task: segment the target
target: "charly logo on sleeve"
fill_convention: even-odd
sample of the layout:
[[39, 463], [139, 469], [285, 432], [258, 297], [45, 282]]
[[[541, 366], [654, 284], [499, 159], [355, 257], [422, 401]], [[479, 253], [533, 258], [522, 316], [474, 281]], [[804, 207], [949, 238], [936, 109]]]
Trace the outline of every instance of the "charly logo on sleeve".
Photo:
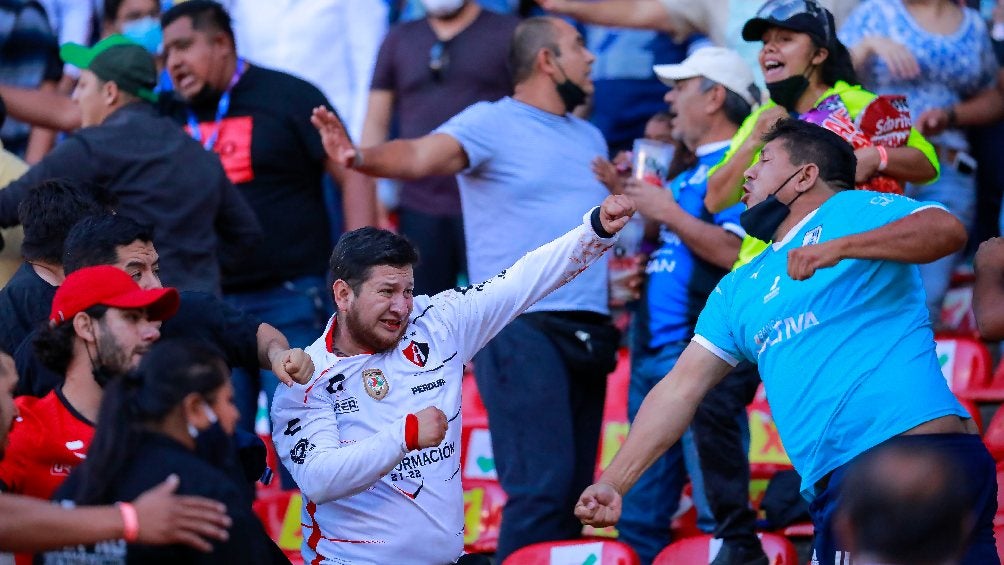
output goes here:
[[366, 369], [361, 372], [365, 390], [369, 396], [375, 400], [381, 400], [386, 397], [389, 392], [390, 386], [388, 381], [380, 369]]

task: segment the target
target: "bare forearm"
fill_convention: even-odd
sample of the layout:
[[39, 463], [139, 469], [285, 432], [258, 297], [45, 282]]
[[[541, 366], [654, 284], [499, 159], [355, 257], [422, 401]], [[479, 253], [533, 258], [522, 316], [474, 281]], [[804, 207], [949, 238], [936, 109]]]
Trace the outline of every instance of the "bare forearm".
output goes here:
[[692, 419], [700, 398], [688, 398], [681, 395], [678, 387], [670, 376], [661, 380], [646, 397], [636, 417], [632, 423], [627, 439], [611, 463], [601, 476], [600, 481], [610, 484], [623, 495], [635, 484], [642, 473], [670, 447], [680, 439]]
[[656, 0], [604, 0], [593, 2], [577, 0], [562, 2], [559, 12], [581, 22], [613, 27], [619, 27], [653, 29], [673, 33], [678, 32], [670, 15], [664, 7]]
[[983, 339], [994, 341], [1004, 339], [1004, 271], [1001, 266], [990, 269], [977, 269], [973, 298], [973, 307], [979, 332]]
[[839, 254], [840, 258], [850, 258], [876, 260], [887, 260], [908, 263], [929, 263], [961, 249], [965, 244], [967, 237], [964, 226], [951, 214], [941, 209], [930, 208], [909, 215], [892, 223], [864, 232], [840, 238], [841, 247]]
[[966, 100], [954, 105], [955, 117], [955, 126], [981, 126], [993, 123], [1004, 117], [1004, 94], [1001, 90], [1004, 86], [999, 86], [995, 88], [987, 88]]
[[117, 508], [108, 506], [84, 508], [69, 510], [46, 501], [17, 495], [0, 494], [0, 512], [9, 518], [0, 521], [0, 549], [8, 551], [38, 551], [71, 545], [93, 543], [105, 540], [116, 539], [122, 536], [124, 528], [120, 512]]
[[701, 220], [689, 214], [677, 205], [674, 204], [672, 209], [667, 211], [659, 220], [680, 237], [686, 247], [699, 258], [723, 269], [730, 269], [738, 258], [741, 241], [735, 234], [728, 232], [716, 225]]
[[449, 175], [458, 173], [467, 166], [466, 154], [455, 140], [444, 134], [433, 134], [422, 138], [405, 140], [398, 139], [374, 147], [357, 149], [361, 157], [354, 166], [355, 170], [370, 176], [411, 180], [434, 175]]
[[272, 357], [280, 353], [289, 349], [289, 344], [287, 338], [276, 328], [266, 323], [259, 324], [256, 336], [258, 347], [258, 358], [261, 369], [272, 370]]
[[707, 180], [707, 192], [705, 198], [705, 204], [708, 210], [715, 214], [738, 202], [741, 196], [742, 185], [744, 180], [743, 174], [752, 162], [759, 147], [747, 140], [733, 156], [719, 167]]
[[888, 164], [884, 173], [902, 182], [923, 183], [929, 182], [935, 178], [937, 171], [925, 155], [919, 150], [913, 147], [903, 147], [887, 148]]
[[71, 131], [81, 127], [81, 118], [79, 109], [69, 97], [53, 92], [26, 89], [8, 86], [0, 86], [0, 95], [6, 105], [8, 114], [14, 118], [33, 125], [65, 131]]
[[376, 189], [375, 180], [357, 171], [348, 170], [345, 175], [342, 185], [342, 203], [345, 231], [349, 231], [363, 227], [378, 225]]

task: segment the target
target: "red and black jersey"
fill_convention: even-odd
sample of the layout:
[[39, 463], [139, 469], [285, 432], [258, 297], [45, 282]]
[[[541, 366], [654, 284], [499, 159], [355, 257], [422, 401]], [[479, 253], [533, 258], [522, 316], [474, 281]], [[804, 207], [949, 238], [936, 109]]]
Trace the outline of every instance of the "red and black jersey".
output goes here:
[[93, 424], [72, 408], [63, 396], [59, 388], [40, 398], [23, 396], [15, 400], [20, 415], [12, 427], [5, 455], [0, 462], [0, 485], [7, 492], [49, 499], [75, 466], [84, 460], [94, 434]]

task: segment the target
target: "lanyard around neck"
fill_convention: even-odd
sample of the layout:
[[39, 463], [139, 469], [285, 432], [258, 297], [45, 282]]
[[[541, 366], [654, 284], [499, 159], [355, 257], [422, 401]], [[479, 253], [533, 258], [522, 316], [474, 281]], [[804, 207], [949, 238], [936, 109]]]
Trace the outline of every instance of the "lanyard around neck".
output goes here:
[[[218, 138], [222, 123], [222, 120], [228, 112], [230, 103], [232, 90], [246, 70], [247, 66], [245, 62], [242, 58], [238, 58], [235, 71], [226, 89], [220, 98], [214, 120], [213, 130], [203, 143], [205, 150], [212, 150]], [[187, 107], [187, 118], [191, 137], [197, 141], [202, 142], [202, 136], [198, 121], [191, 107]]]

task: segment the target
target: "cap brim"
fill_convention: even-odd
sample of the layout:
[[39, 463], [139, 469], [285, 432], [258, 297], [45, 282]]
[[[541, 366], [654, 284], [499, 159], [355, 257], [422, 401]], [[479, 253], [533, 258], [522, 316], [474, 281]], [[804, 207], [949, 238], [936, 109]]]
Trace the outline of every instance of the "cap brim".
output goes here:
[[172, 317], [177, 311], [180, 301], [180, 296], [175, 288], [162, 288], [160, 289], [136, 290], [113, 298], [101, 301], [104, 306], [126, 309], [146, 309], [148, 320], [159, 321]]
[[747, 21], [743, 27], [741, 34], [743, 39], [748, 42], [760, 41], [763, 37], [763, 35], [769, 27], [780, 25], [777, 21], [760, 18], [754, 18]]
[[61, 46], [59, 52], [60, 58], [65, 62], [81, 69], [87, 69], [95, 55], [94, 50], [81, 44], [71, 43], [66, 43]]
[[692, 78], [700, 75], [700, 72], [683, 64], [664, 64], [653, 66], [653, 70], [658, 79], [666, 85], [672, 87], [674, 86], [676, 81]]

